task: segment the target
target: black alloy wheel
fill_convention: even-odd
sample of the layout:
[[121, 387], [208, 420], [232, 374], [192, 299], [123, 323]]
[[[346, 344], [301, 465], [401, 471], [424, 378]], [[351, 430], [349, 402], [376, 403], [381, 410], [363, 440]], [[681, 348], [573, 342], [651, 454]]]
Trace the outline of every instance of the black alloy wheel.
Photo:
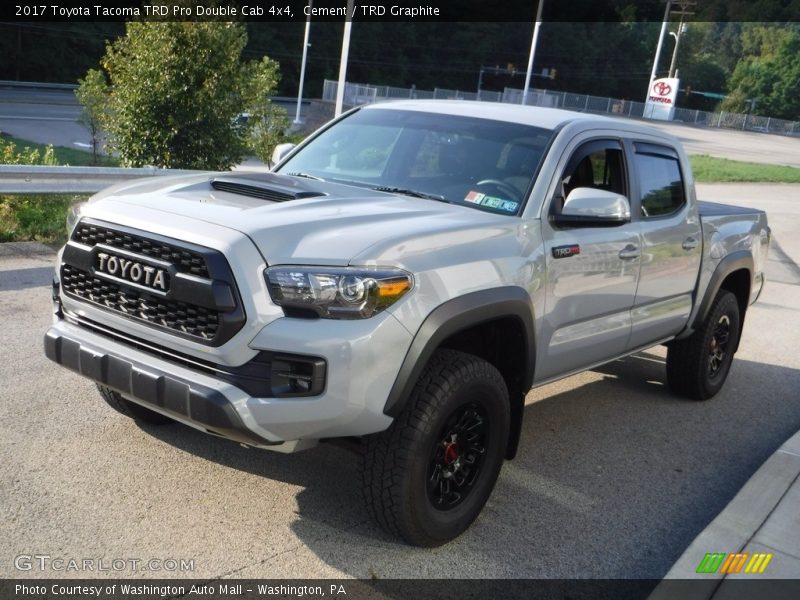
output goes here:
[[426, 366], [405, 408], [386, 431], [367, 437], [361, 464], [364, 496], [368, 511], [383, 529], [413, 545], [432, 547], [446, 543], [464, 532], [477, 517], [491, 494], [503, 463], [509, 434], [510, 418], [509, 394], [505, 381], [496, 368], [480, 357], [453, 350], [438, 350]]
[[668, 346], [667, 361], [667, 381], [672, 391], [679, 395], [696, 400], [707, 400], [718, 393], [726, 381], [739, 340], [741, 324], [739, 303], [735, 295], [723, 289], [718, 293], [707, 316], [701, 325], [687, 338], [670, 342]]
[[470, 493], [479, 477], [489, 442], [489, 425], [487, 413], [479, 404], [473, 403], [460, 408], [451, 415], [432, 448], [428, 471], [428, 499], [437, 510], [449, 510], [459, 505]]

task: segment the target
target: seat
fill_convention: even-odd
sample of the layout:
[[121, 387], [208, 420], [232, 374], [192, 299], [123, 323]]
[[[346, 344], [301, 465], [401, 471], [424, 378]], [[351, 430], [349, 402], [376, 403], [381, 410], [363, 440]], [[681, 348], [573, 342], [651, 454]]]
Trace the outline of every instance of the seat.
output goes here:
[[521, 145], [513, 145], [508, 149], [503, 170], [503, 180], [507, 182], [519, 191], [520, 197], [526, 193], [532, 177], [535, 170], [538, 157], [536, 153], [532, 148]]
[[595, 187], [594, 178], [594, 174], [590, 156], [587, 156], [582, 159], [569, 177], [564, 179], [564, 194], [566, 198], [573, 189], [581, 187]]

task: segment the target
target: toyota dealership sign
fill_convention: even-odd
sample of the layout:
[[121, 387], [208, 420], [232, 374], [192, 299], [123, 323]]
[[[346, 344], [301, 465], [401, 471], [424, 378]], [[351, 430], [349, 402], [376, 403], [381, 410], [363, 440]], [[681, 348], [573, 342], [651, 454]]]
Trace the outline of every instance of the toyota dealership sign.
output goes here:
[[644, 117], [653, 119], [664, 120], [672, 120], [679, 86], [679, 79], [675, 78], [661, 78], [653, 81], [650, 86], [645, 104]]

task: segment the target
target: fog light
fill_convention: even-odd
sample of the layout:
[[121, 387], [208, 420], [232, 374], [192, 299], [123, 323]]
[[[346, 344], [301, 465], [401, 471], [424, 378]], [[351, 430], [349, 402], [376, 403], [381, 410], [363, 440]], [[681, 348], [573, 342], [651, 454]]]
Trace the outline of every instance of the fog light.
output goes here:
[[278, 398], [293, 397], [302, 397], [319, 395], [324, 391], [325, 383], [326, 363], [323, 359], [311, 357], [276, 356], [272, 361], [271, 378], [271, 395]]

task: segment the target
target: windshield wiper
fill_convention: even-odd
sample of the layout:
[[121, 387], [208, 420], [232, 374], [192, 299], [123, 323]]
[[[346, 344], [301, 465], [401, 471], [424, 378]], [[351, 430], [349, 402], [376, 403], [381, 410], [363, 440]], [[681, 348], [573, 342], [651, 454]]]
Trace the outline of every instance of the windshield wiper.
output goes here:
[[325, 181], [324, 179], [304, 172], [290, 172], [285, 175], [292, 176], [306, 178], [318, 181]]
[[434, 200], [449, 203], [451, 202], [441, 195], [428, 193], [406, 188], [387, 186], [378, 186], [371, 189], [382, 192], [390, 193], [401, 194], [413, 197]]

